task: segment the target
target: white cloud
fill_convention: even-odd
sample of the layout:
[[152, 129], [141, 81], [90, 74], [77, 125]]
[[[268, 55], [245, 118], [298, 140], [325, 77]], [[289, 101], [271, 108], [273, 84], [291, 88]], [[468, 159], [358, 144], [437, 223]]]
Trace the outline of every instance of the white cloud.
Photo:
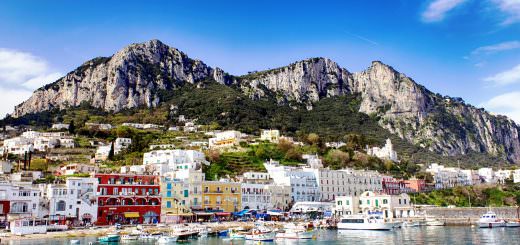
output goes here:
[[516, 65], [518, 66], [513, 67], [513, 68], [488, 77], [484, 78], [484, 81], [494, 83], [494, 85], [501, 86], [513, 84], [518, 83], [520, 83], [520, 64]]
[[520, 48], [520, 41], [507, 41], [509, 42], [504, 42], [492, 45], [479, 47], [471, 52], [472, 55], [485, 54], [490, 54], [505, 51], [516, 49]]
[[435, 0], [429, 4], [427, 8], [422, 14], [422, 20], [425, 22], [435, 22], [442, 21], [445, 17], [448, 12], [452, 10], [466, 1], [467, 0]]
[[505, 115], [514, 120], [518, 124], [520, 124], [520, 91], [516, 91], [507, 93], [497, 96], [482, 104], [483, 107], [492, 112], [498, 114]]
[[22, 102], [30, 96], [32, 91], [48, 83], [53, 82], [63, 75], [61, 73], [52, 69], [46, 60], [29, 53], [8, 49], [0, 48], [0, 93], [2, 96], [2, 103], [0, 103], [0, 119], [4, 115], [13, 111], [14, 106]]
[[493, 0], [493, 1], [496, 5], [498, 9], [506, 15], [506, 19], [501, 23], [504, 25], [509, 25], [518, 22], [520, 22], [520, 0]]

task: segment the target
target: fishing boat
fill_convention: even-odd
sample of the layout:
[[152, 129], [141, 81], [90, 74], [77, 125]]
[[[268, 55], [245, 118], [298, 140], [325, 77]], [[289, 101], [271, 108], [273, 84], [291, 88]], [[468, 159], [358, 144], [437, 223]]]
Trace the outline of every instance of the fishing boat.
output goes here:
[[277, 233], [264, 226], [258, 226], [254, 228], [253, 228], [251, 232], [251, 234], [247, 234], [245, 237], [246, 240], [259, 241], [267, 242], [268, 241], [274, 241], [276, 234]]
[[120, 240], [120, 235], [116, 234], [108, 234], [108, 235], [100, 237], [98, 239], [99, 242], [119, 242]]
[[488, 212], [481, 216], [478, 222], [477, 223], [480, 228], [487, 228], [500, 227], [504, 227], [506, 226], [506, 222], [504, 220], [500, 219], [498, 219], [496, 213], [495, 213], [492, 211], [488, 211]]
[[285, 224], [283, 231], [280, 232], [276, 234], [276, 238], [279, 239], [311, 239], [315, 238], [315, 234], [314, 227], [312, 223], [308, 224], [300, 224], [290, 223], [286, 225]]
[[178, 238], [178, 236], [167, 235], [163, 235], [157, 240], [157, 244], [173, 244], [177, 242]]
[[391, 230], [394, 228], [394, 224], [386, 221], [379, 215], [369, 215], [358, 214], [354, 215], [346, 215], [342, 217], [337, 225], [337, 229], [356, 230]]

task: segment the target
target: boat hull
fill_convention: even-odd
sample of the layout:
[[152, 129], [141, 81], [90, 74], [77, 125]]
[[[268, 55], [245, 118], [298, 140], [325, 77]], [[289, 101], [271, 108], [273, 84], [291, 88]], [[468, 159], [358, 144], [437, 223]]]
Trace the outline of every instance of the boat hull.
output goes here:
[[245, 236], [246, 240], [259, 241], [274, 241], [276, 233], [272, 232], [268, 232], [270, 233], [265, 233], [257, 234], [247, 235]]
[[503, 222], [479, 222], [478, 225], [481, 228], [491, 228], [500, 227], [504, 227], [507, 225]]
[[310, 231], [306, 232], [290, 232], [280, 233], [276, 234], [276, 238], [279, 239], [304, 239], [302, 240], [309, 239], [313, 239], [314, 237], [314, 232]]
[[507, 224], [506, 222], [506, 227], [520, 227], [520, 222], [508, 222]]

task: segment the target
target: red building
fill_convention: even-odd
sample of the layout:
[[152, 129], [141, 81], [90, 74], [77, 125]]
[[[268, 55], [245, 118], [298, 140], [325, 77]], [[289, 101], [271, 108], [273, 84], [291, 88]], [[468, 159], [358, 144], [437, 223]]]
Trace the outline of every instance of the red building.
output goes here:
[[111, 225], [116, 223], [125, 224], [138, 224], [155, 223], [160, 222], [161, 206], [161, 202], [159, 176], [151, 175], [119, 174], [96, 174], [95, 177], [98, 178], [98, 210], [97, 225]]
[[413, 178], [414, 179], [405, 180], [405, 182], [406, 186], [410, 188], [413, 192], [421, 192], [425, 190], [426, 189], [426, 185], [425, 180], [421, 179], [417, 179]]

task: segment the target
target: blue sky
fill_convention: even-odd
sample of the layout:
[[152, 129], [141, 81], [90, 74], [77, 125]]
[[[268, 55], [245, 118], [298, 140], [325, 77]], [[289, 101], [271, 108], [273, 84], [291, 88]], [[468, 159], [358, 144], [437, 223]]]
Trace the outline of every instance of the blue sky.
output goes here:
[[159, 39], [214, 67], [218, 66], [232, 74], [238, 75], [252, 71], [282, 66], [301, 59], [318, 56], [331, 58], [350, 71], [359, 71], [367, 68], [372, 60], [380, 60], [413, 78], [434, 92], [461, 98], [476, 106], [483, 106], [490, 111], [508, 115], [520, 123], [520, 0], [347, 1], [218, 1], [41, 1], [5, 0], [0, 2], [0, 92], [3, 98], [0, 107], [0, 115], [13, 111], [13, 106], [27, 98], [32, 90], [61, 76], [91, 58], [99, 56], [109, 56], [126, 45], [151, 39]]

